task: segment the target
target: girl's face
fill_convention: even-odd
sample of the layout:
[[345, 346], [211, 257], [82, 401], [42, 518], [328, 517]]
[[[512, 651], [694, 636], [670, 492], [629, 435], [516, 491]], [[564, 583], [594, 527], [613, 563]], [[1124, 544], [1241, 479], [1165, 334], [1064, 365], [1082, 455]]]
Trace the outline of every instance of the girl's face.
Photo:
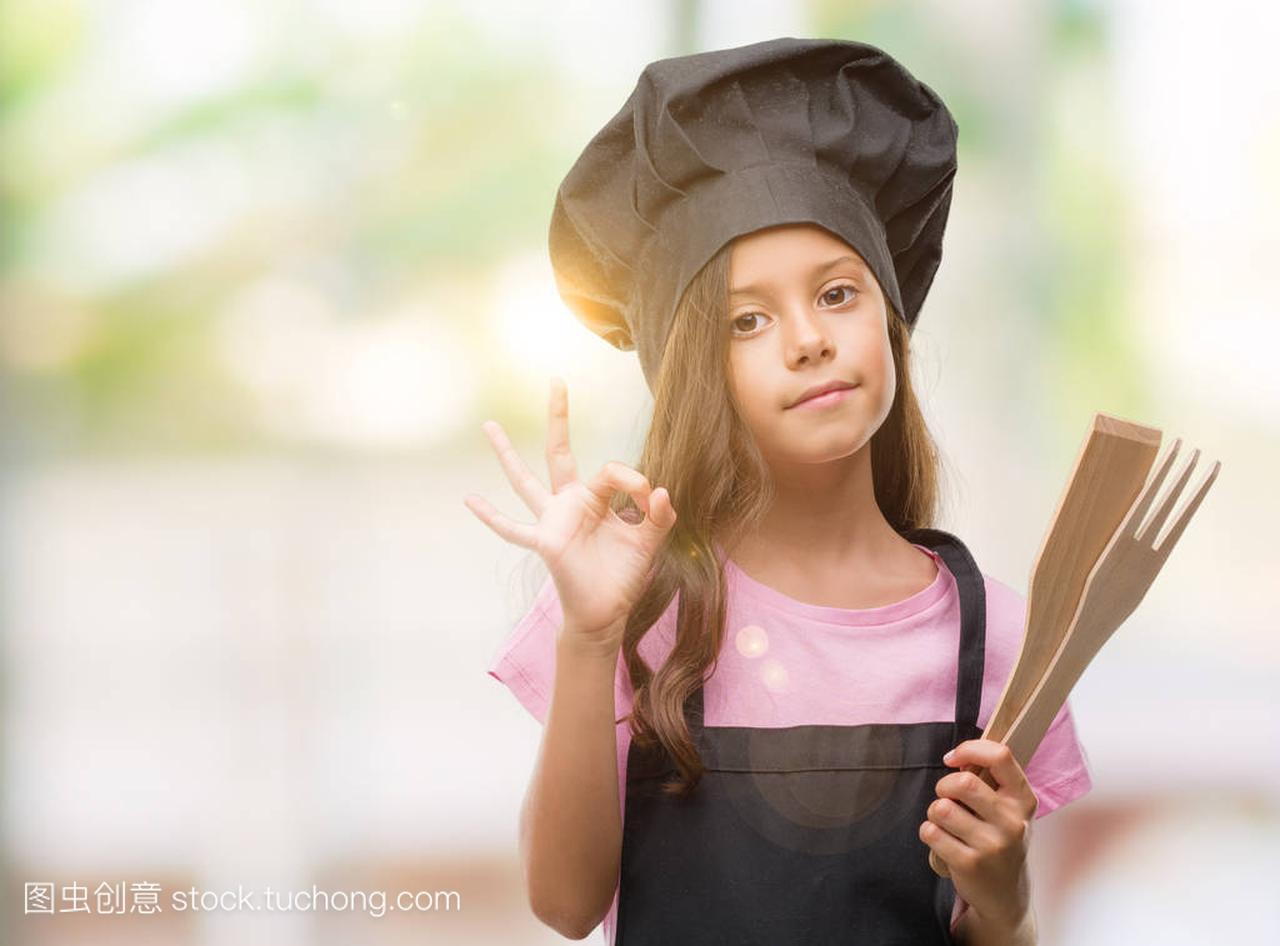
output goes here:
[[[769, 228], [736, 238], [731, 249], [729, 306], [727, 318], [729, 383], [737, 408], [765, 457], [775, 462], [819, 463], [849, 456], [868, 442], [890, 411], [896, 392], [894, 364], [888, 333], [886, 303], [877, 280], [861, 256], [842, 240], [817, 225], [797, 224]], [[834, 381], [847, 382], [855, 387], [812, 403], [795, 404], [810, 387]]]

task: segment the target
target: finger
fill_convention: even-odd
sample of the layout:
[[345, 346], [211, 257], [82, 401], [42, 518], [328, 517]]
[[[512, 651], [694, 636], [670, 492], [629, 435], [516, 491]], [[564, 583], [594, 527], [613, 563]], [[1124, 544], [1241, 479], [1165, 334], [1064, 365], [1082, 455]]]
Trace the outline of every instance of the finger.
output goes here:
[[1029, 787], [1023, 770], [1007, 745], [987, 739], [976, 739], [962, 742], [943, 759], [946, 764], [958, 767], [973, 764], [977, 764], [988, 770], [996, 782], [996, 788], [1019, 792]]
[[671, 502], [670, 496], [665, 487], [658, 487], [649, 496], [649, 511], [643, 526], [652, 533], [655, 544], [663, 539], [674, 525], [677, 515]]
[[969, 846], [932, 821], [926, 820], [920, 825], [918, 832], [919, 838], [943, 859], [952, 874], [958, 868], [963, 871], [971, 865], [976, 853]]
[[535, 515], [540, 516], [550, 497], [547, 490], [543, 485], [524, 463], [499, 424], [494, 421], [488, 421], [482, 426], [491, 443], [510, 482], [517, 493]]
[[578, 478], [576, 462], [570, 450], [568, 416], [567, 387], [561, 378], [552, 378], [549, 404], [548, 427], [546, 454], [552, 493], [559, 492], [564, 485]]
[[941, 798], [934, 801], [926, 811], [928, 820], [940, 827], [969, 847], [976, 849], [995, 833], [991, 825], [957, 802], [946, 798]]
[[950, 773], [938, 781], [935, 787], [939, 798], [951, 799], [954, 803], [965, 807], [987, 821], [995, 821], [1002, 817], [996, 791], [977, 775], [969, 772]]
[[609, 503], [616, 492], [626, 493], [635, 501], [637, 506], [648, 516], [650, 511], [649, 500], [652, 489], [646, 477], [637, 471], [617, 461], [608, 461], [596, 474], [587, 485], [589, 490], [600, 500]]
[[501, 537], [509, 542], [528, 549], [536, 549], [535, 530], [532, 525], [515, 522], [504, 515], [479, 495], [470, 494], [464, 499], [464, 503], [472, 512]]

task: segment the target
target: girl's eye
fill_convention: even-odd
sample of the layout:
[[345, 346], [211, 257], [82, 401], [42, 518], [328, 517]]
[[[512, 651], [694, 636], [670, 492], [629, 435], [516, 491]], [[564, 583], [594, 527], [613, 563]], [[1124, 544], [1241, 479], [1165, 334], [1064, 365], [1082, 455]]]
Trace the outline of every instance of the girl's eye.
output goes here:
[[[761, 318], [760, 313], [746, 313], [736, 317], [731, 320], [731, 328], [738, 329], [742, 320]], [[749, 330], [744, 330], [749, 334]]]
[[846, 290], [851, 294], [847, 300], [830, 301], [832, 305], [839, 305], [846, 301], [852, 301], [852, 298], [856, 295], [857, 291], [852, 285], [843, 284], [835, 286], [823, 293], [823, 299], [829, 299], [830, 294]]

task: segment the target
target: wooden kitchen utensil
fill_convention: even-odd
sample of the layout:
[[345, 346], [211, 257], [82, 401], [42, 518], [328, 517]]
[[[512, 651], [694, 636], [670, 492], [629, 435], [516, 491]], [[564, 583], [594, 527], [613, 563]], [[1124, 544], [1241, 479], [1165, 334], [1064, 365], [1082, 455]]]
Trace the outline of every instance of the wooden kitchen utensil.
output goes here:
[[1143, 521], [1177, 454], [1181, 439], [1174, 443], [1152, 481], [1146, 487], [1088, 577], [1082, 599], [1067, 634], [1040, 683], [1003, 739], [1024, 768], [1068, 697], [1069, 692], [1106, 641], [1139, 604], [1215, 480], [1222, 465], [1218, 460], [1162, 538], [1160, 533], [1176, 501], [1183, 494], [1201, 451], [1195, 450], [1179, 478], [1150, 519]]
[[1027, 598], [1026, 630], [1019, 656], [982, 737], [1000, 742], [1038, 684], [1064, 636], [1077, 607], [1088, 576], [1148, 478], [1161, 441], [1161, 430], [1097, 412], [1033, 566]]
[[[1016, 760], [1025, 768], [1068, 696], [1070, 690], [1105, 642], [1138, 605], [1215, 480], [1222, 463], [1216, 462], [1193, 496], [1179, 512], [1171, 528], [1161, 537], [1160, 532], [1188, 481], [1201, 451], [1196, 450], [1179, 478], [1148, 523], [1143, 521], [1171, 466], [1181, 443], [1176, 440], [1155, 474], [1145, 486], [1087, 577], [1084, 592], [1070, 625], [1044, 676], [1003, 737], [998, 740], [1010, 746]], [[978, 774], [994, 786], [990, 773], [981, 769]]]
[[[1029, 586], [1024, 634], [1020, 653], [982, 736], [1000, 742], [1038, 685], [1058, 649], [1076, 611], [1088, 575], [1144, 484], [1158, 450], [1161, 434], [1160, 430], [1096, 412], [1033, 566]], [[932, 868], [942, 876], [949, 876], [945, 863], [931, 849], [929, 858]], [[977, 774], [994, 787], [994, 777], [981, 766], [967, 766], [966, 770]]]

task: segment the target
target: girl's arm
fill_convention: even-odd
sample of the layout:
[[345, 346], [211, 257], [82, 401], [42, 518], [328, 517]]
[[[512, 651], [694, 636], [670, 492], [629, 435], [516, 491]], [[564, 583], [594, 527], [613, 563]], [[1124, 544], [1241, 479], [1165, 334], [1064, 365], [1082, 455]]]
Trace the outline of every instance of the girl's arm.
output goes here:
[[616, 752], [614, 685], [619, 647], [613, 643], [601, 646], [599, 640], [621, 641], [621, 624], [610, 633], [587, 638], [564, 627], [557, 640], [555, 681], [536, 763], [520, 818], [520, 848], [529, 903], [537, 918], [569, 939], [585, 939], [609, 911], [618, 880], [622, 833]]

